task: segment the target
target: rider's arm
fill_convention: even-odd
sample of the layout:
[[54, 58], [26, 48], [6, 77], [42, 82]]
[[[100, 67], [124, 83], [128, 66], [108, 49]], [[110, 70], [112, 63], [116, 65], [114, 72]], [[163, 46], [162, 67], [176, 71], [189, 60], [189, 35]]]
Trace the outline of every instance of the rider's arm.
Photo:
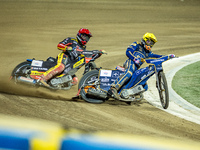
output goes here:
[[137, 43], [135, 42], [134, 42], [130, 45], [129, 45], [126, 51], [126, 56], [132, 60], [133, 60], [137, 57], [134, 55], [135, 50], [136, 52], [137, 47]]
[[67, 50], [71, 51], [72, 49], [72, 42], [70, 38], [66, 38], [68, 39], [65, 39], [58, 44], [57, 47], [58, 49], [63, 51], [64, 52], [69, 51]]
[[72, 50], [72, 47], [67, 45], [65, 45], [61, 43], [60, 42], [57, 46], [58, 49], [64, 51], [62, 52], [66, 52], [68, 50]]
[[158, 58], [160, 58], [164, 56], [165, 55], [161, 55], [155, 54], [151, 52], [149, 53], [149, 57]]
[[78, 54], [79, 48], [78, 51], [76, 47], [77, 45], [76, 41], [75, 43], [74, 40], [72, 38], [69, 38], [65, 39], [57, 45], [57, 47], [60, 51], [61, 50], [71, 58], [72, 60], [77, 58], [79, 54], [79, 52]]
[[126, 54], [129, 59], [133, 60], [136, 66], [139, 67], [144, 63], [142, 61], [141, 63], [141, 58], [145, 58], [144, 54], [139, 51], [140, 47], [138, 43], [136, 42], [135, 42], [130, 45], [129, 46], [126, 51]]

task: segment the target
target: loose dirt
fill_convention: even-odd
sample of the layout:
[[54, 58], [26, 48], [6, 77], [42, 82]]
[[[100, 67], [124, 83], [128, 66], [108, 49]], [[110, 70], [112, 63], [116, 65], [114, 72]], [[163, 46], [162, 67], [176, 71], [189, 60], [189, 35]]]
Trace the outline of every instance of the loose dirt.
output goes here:
[[[75, 128], [87, 131], [110, 131], [151, 136], [161, 138], [192, 142], [200, 142], [200, 125], [190, 122], [167, 113], [154, 107], [148, 103], [148, 100], [143, 100], [139, 103], [130, 106], [124, 103], [111, 101], [103, 104], [92, 104], [79, 100], [73, 102], [72, 98], [77, 92], [77, 85], [68, 91], [52, 91], [43, 87], [37, 88], [15, 84], [9, 81], [9, 76], [16, 65], [24, 61], [28, 58], [34, 58], [43, 60], [50, 56], [56, 57], [59, 52], [56, 47], [58, 43], [67, 37], [75, 37], [77, 32], [81, 27], [88, 28], [92, 32], [93, 36], [87, 45], [87, 50], [100, 49], [105, 49], [109, 55], [104, 55], [96, 61], [97, 66], [107, 68], [115, 68], [115, 66], [120, 65], [126, 60], [125, 51], [128, 45], [135, 41], [140, 41], [144, 32], [151, 32], [155, 34], [158, 40], [153, 49], [153, 53], [164, 54], [174, 54], [178, 56], [199, 52], [200, 22], [200, 4], [199, 0], [186, 1], [174, 0], [163, 1], [157, 0], [148, 1], [144, 0], [114, 0], [102, 1], [98, 0], [72, 1], [56, 0], [46, 1], [42, 0], [32, 1], [21, 0], [17, 1], [8, 0], [0, 2], [0, 30], [1, 34], [0, 47], [0, 60], [1, 64], [0, 68], [1, 72], [0, 77], [0, 113], [2, 114], [19, 116], [49, 120], [60, 123], [67, 128]], [[80, 69], [77, 74], [80, 80], [84, 69]]]

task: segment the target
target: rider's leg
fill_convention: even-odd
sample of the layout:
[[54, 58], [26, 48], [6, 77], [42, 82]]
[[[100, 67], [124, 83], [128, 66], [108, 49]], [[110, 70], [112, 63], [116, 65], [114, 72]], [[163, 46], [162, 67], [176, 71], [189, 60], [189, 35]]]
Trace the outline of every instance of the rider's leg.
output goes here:
[[50, 86], [47, 84], [48, 79], [49, 80], [56, 75], [59, 74], [64, 71], [66, 62], [67, 62], [67, 55], [63, 54], [65, 53], [60, 53], [57, 58], [57, 65], [56, 65], [45, 72], [41, 77], [39, 81], [44, 85], [46, 86]]
[[134, 62], [132, 60], [128, 59], [127, 61], [126, 59], [125, 66], [124, 64], [126, 70], [124, 75], [123, 75], [116, 79], [114, 83], [112, 83], [111, 88], [108, 90], [108, 94], [112, 95], [115, 99], [119, 99], [120, 98], [118, 94], [118, 91], [124, 84], [125, 83], [129, 80], [133, 73], [136, 69]]

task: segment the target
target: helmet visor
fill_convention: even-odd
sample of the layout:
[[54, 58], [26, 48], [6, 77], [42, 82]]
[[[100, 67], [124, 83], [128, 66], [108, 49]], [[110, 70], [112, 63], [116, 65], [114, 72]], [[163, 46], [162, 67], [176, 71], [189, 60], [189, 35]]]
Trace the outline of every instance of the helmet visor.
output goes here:
[[89, 41], [90, 38], [91, 37], [85, 34], [83, 34], [82, 37], [83, 40], [87, 42]]
[[153, 47], [152, 46], [156, 43], [150, 40], [147, 40], [146, 43], [146, 45]]

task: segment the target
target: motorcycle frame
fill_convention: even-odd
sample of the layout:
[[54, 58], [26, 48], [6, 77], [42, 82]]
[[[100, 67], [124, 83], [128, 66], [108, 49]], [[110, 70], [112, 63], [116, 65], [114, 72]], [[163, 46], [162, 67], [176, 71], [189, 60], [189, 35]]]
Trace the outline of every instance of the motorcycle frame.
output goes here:
[[[144, 68], [138, 69], [140, 70], [135, 71], [131, 78], [126, 84], [121, 87], [118, 93], [121, 94], [122, 91], [126, 89], [131, 89], [137, 86], [138, 85], [143, 85], [143, 87], [148, 84], [146, 84], [146, 83], [149, 78], [155, 74], [156, 76], [156, 80], [158, 87], [157, 85], [158, 90], [160, 90], [159, 83], [158, 75], [160, 71], [163, 71], [163, 68], [162, 63], [168, 60], [168, 56], [164, 56], [164, 57], [156, 59], [148, 59], [143, 61], [147, 63], [148, 64], [150, 65]], [[145, 90], [149, 89], [146, 86]]]

